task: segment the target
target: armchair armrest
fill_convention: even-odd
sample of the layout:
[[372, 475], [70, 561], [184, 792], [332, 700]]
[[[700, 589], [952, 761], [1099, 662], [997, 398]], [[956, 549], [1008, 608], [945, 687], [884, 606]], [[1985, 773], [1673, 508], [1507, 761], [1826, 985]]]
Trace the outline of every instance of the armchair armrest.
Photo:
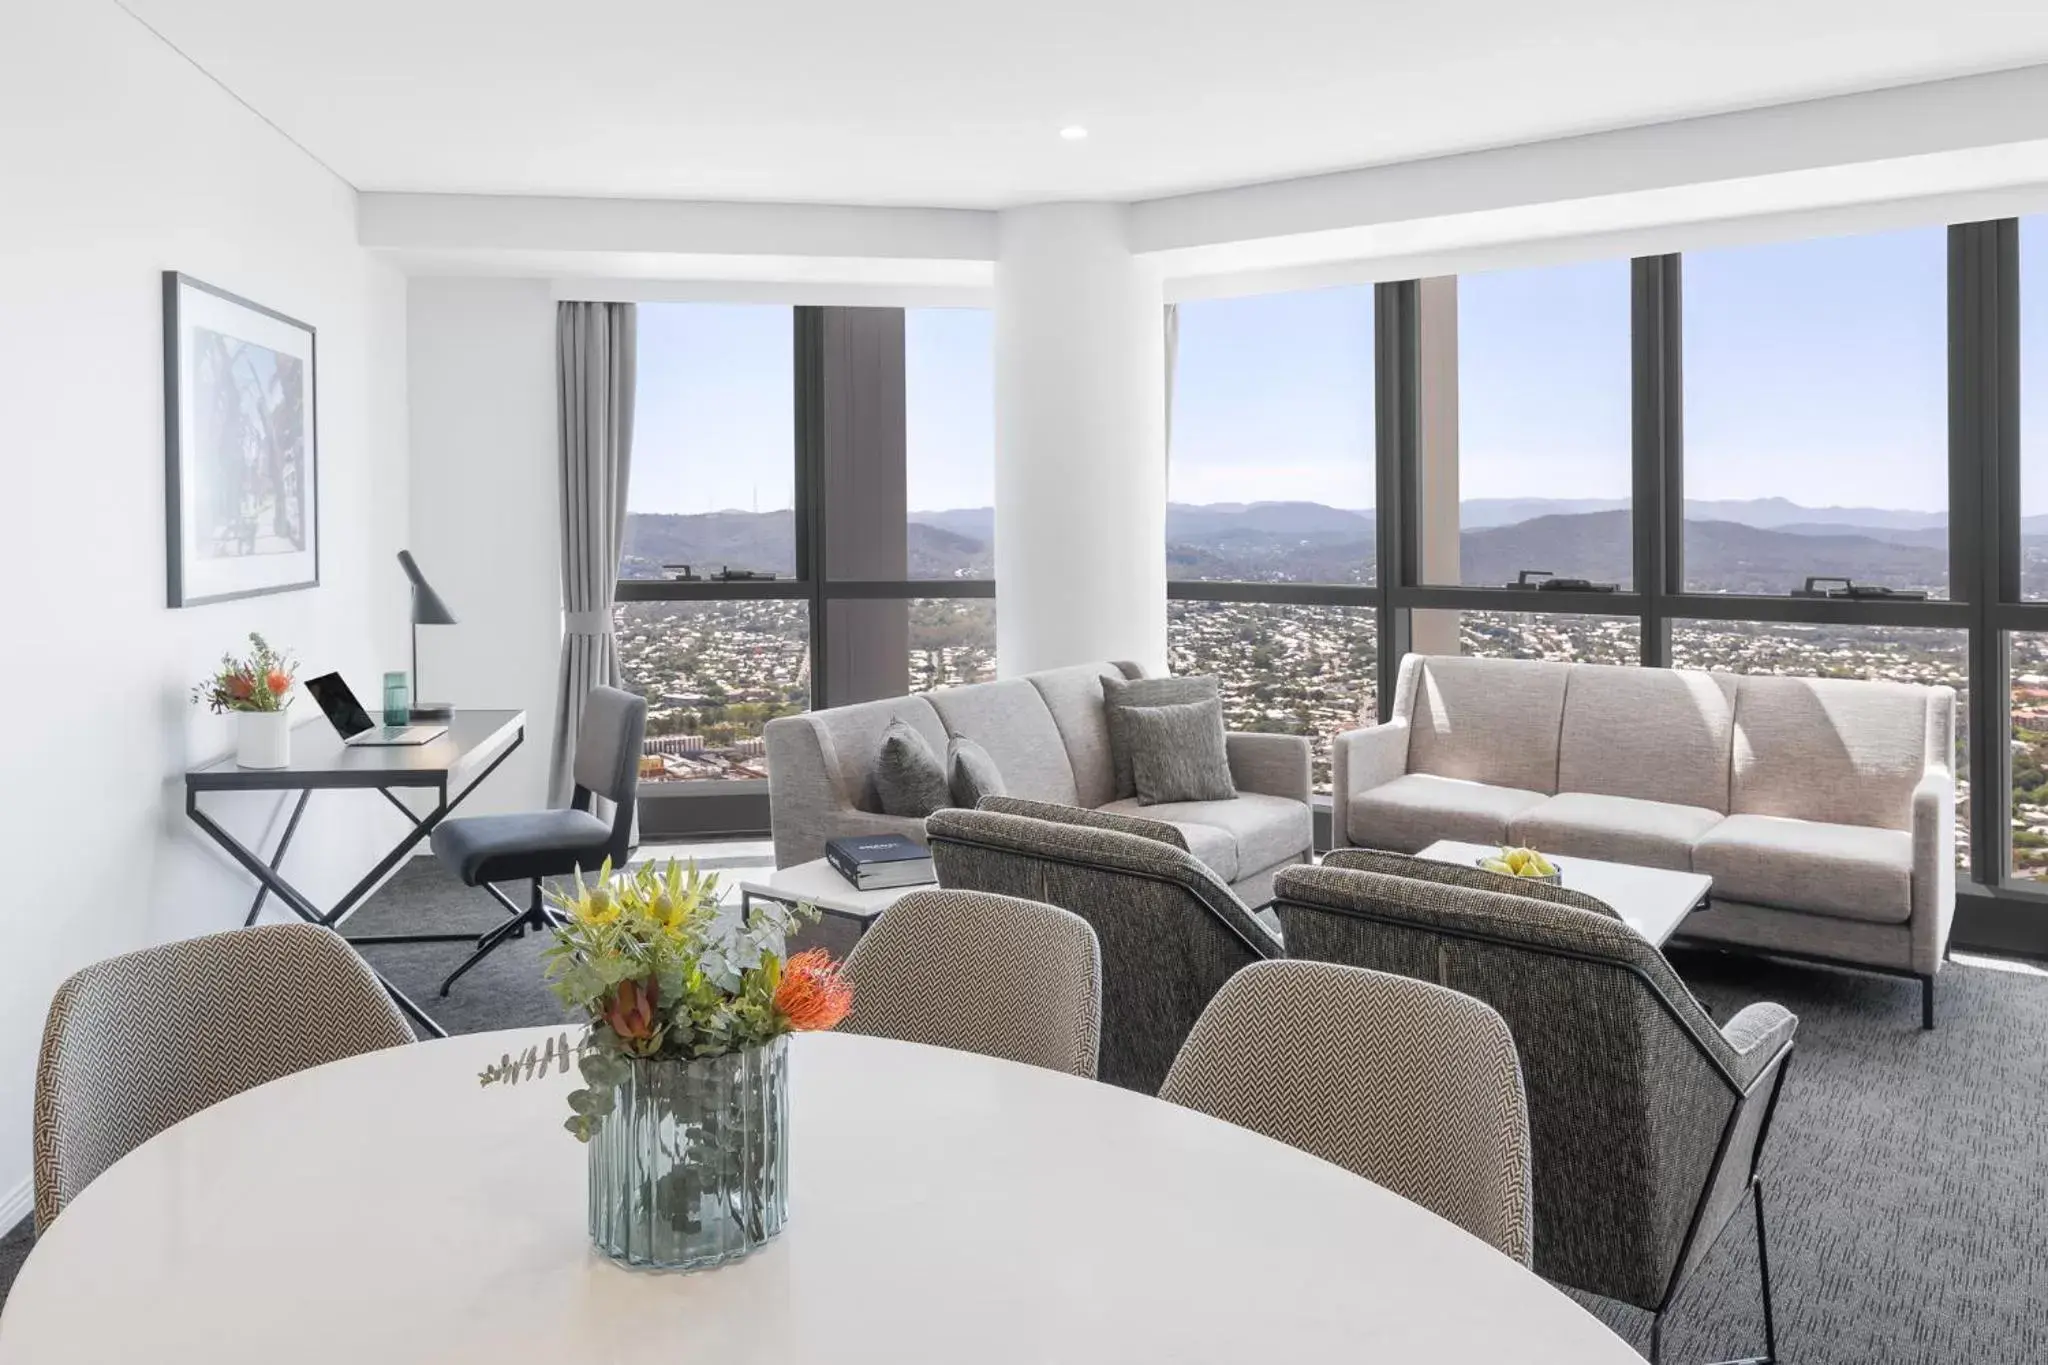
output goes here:
[[1348, 803], [1353, 796], [1406, 775], [1410, 726], [1405, 720], [1398, 719], [1341, 732], [1333, 738], [1332, 847], [1348, 847], [1351, 843], [1348, 832]]
[[1943, 960], [1954, 912], [1955, 894], [1955, 864], [1954, 841], [1955, 793], [1953, 773], [1944, 765], [1930, 765], [1912, 794], [1911, 823], [1913, 859], [1910, 926], [1913, 971], [1926, 976], [1934, 976]]
[[1791, 1040], [1797, 1028], [1797, 1017], [1780, 1005], [1769, 1002], [1759, 1002], [1746, 1007], [1730, 1020], [1720, 1031], [1737, 1056], [1732, 1070], [1736, 1081], [1745, 1090], [1750, 1089], [1771, 1063]]
[[1281, 797], [1308, 803], [1311, 790], [1311, 751], [1308, 739], [1304, 736], [1266, 733], [1232, 732], [1226, 734], [1226, 751], [1233, 783], [1238, 790]]

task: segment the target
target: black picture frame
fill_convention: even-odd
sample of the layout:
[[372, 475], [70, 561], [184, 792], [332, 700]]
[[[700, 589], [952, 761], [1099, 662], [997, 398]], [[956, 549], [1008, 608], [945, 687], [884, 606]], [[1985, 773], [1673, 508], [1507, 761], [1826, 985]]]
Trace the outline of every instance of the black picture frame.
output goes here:
[[[313, 325], [177, 271], [162, 274], [167, 605], [173, 609], [309, 589], [320, 584], [320, 508], [317, 329]], [[194, 552], [207, 536], [193, 521], [192, 480], [200, 476], [201, 452], [190, 448], [186, 428], [186, 394], [193, 381], [192, 329], [185, 326], [196, 306], [217, 321], [243, 320], [248, 333], [281, 337], [303, 333], [303, 353], [246, 341], [255, 349], [302, 362], [302, 468], [297, 477], [300, 528], [304, 541], [279, 552], [256, 552], [195, 562]], [[255, 540], [252, 517], [250, 543]]]

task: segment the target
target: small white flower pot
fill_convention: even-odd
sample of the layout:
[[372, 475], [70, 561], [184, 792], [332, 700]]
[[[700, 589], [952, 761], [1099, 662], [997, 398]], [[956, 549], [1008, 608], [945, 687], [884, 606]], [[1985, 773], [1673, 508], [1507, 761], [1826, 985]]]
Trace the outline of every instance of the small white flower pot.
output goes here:
[[289, 766], [290, 732], [288, 711], [236, 711], [237, 729], [237, 747], [236, 762], [239, 767], [254, 769], [279, 769]]

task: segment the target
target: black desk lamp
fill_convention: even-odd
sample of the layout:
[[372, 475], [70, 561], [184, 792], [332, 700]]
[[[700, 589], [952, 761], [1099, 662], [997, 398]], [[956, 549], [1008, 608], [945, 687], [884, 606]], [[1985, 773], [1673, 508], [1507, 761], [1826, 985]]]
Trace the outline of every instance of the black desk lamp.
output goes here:
[[457, 619], [444, 602], [426, 581], [409, 551], [400, 550], [397, 557], [412, 587], [412, 679], [415, 698], [411, 705], [411, 715], [414, 720], [445, 719], [451, 717], [454, 709], [451, 703], [419, 701], [417, 642], [419, 625], [456, 625]]

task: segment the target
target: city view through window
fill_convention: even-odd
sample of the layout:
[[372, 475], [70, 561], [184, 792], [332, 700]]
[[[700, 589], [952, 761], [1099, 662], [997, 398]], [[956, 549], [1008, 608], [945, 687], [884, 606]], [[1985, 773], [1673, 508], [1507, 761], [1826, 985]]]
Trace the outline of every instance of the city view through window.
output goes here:
[[[1945, 236], [1936, 229], [1689, 253], [1684, 260], [1685, 592], [1783, 597], [1813, 575], [1946, 598], [1949, 585]], [[1373, 291], [1355, 287], [1180, 305], [1168, 475], [1167, 576], [1177, 582], [1373, 586], [1376, 573]], [[1499, 587], [1528, 567], [1628, 585], [1631, 570], [1624, 265], [1511, 272], [1459, 280], [1458, 583]], [[623, 579], [734, 569], [796, 574], [791, 309], [687, 305], [642, 308], [640, 403]], [[993, 576], [992, 362], [990, 316], [970, 310], [909, 310], [905, 319], [907, 566], [904, 595], [859, 605], [906, 613], [905, 691], [993, 677], [995, 601], [918, 595], [916, 582]], [[650, 697], [650, 778], [672, 780], [762, 777], [761, 726], [811, 704], [809, 603], [775, 600], [622, 603], [619, 648], [629, 684]], [[1371, 606], [1175, 599], [1169, 606], [1169, 662], [1176, 672], [1218, 675], [1231, 728], [1308, 734], [1318, 787], [1328, 789], [1330, 736], [1375, 715], [1376, 619]], [[1670, 656], [1677, 667], [1944, 683], [1967, 698], [1968, 636], [1957, 629], [1674, 621]], [[2010, 633], [2014, 873], [2048, 878], [2048, 633]], [[1459, 647], [1470, 654], [1635, 664], [1642, 654], [1634, 617], [1459, 609]], [[2025, 597], [2048, 597], [2048, 437], [2022, 441], [2021, 574]], [[2048, 407], [2048, 296], [2022, 296], [2022, 394]], [[1959, 725], [1958, 858], [1968, 852], [1966, 725]], [[2030, 222], [2021, 232], [2022, 260], [2048, 275], [2048, 239]], [[1515, 379], [1518, 357], [1548, 382]]]
[[[620, 577], [627, 580], [691, 579], [716, 584], [723, 575], [768, 575], [794, 585], [797, 573], [794, 310], [784, 306], [653, 303], [640, 306], [634, 449]], [[760, 779], [767, 775], [762, 731], [768, 721], [811, 706], [812, 611], [806, 599], [735, 599], [716, 601], [631, 601], [614, 610], [624, 682], [650, 702], [642, 780], [661, 782]], [[986, 309], [911, 309], [904, 317], [906, 580], [983, 579], [993, 576], [993, 332]], [[907, 588], [903, 598], [833, 601], [853, 628], [872, 632], [886, 612], [908, 633], [902, 689], [913, 692], [994, 677], [994, 601], [916, 595]]]

